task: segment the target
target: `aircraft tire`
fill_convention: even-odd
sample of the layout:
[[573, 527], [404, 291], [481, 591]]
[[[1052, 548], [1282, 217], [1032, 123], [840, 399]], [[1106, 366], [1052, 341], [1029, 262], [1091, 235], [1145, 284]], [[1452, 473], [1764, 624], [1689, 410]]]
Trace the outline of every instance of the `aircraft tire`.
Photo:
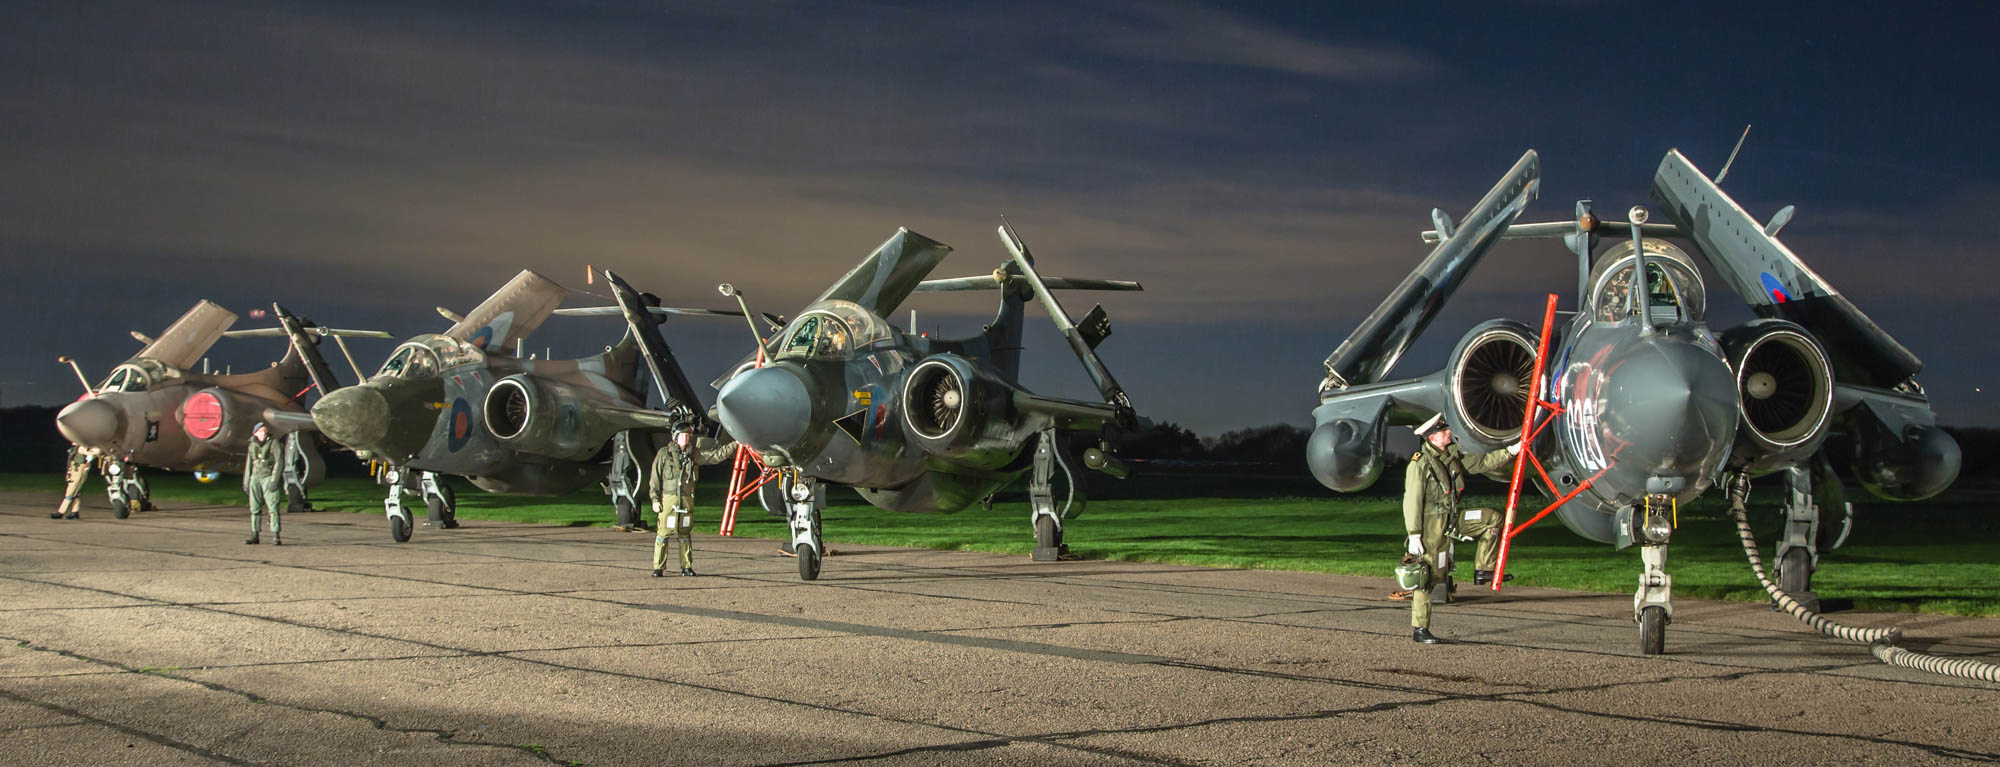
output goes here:
[[301, 513], [307, 510], [307, 502], [303, 492], [296, 485], [286, 484], [285, 489], [287, 500], [287, 513]]
[[112, 504], [114, 516], [118, 519], [127, 519], [135, 508], [140, 504], [137, 500], [125, 501]]
[[1779, 566], [1779, 588], [1812, 612], [1818, 612], [1820, 607], [1817, 598], [1811, 596], [1810, 577], [1810, 554], [1802, 548], [1794, 548], [1787, 551]]
[[631, 502], [624, 497], [614, 498], [614, 506], [616, 510], [616, 521], [619, 526], [633, 526], [637, 524], [637, 514]]
[[411, 534], [411, 527], [405, 516], [401, 514], [393, 514], [389, 516], [391, 537], [394, 542], [404, 543], [410, 540]]
[[1640, 612], [1641, 652], [1645, 655], [1662, 655], [1665, 651], [1665, 634], [1669, 620], [1665, 608], [1657, 606], [1647, 606]]
[[795, 547], [795, 553], [797, 558], [799, 575], [802, 581], [815, 581], [819, 575], [820, 567], [820, 556], [814, 547], [809, 544], [802, 544]]
[[1060, 533], [1053, 519], [1045, 515], [1037, 515], [1034, 522], [1035, 539], [1037, 547], [1048, 548], [1053, 548], [1060, 545]]

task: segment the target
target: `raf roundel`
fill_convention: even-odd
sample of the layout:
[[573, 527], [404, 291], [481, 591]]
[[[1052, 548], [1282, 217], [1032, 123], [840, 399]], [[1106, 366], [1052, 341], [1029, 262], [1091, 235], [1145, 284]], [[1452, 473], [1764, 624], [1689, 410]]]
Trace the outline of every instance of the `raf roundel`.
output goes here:
[[1793, 299], [1785, 290], [1783, 286], [1775, 276], [1768, 272], [1762, 272], [1761, 277], [1762, 285], [1770, 295], [1772, 303], [1785, 303]]
[[448, 420], [448, 435], [447, 446], [450, 451], [456, 452], [466, 445], [472, 433], [473, 426], [470, 415], [471, 410], [467, 401], [460, 397], [451, 404]]

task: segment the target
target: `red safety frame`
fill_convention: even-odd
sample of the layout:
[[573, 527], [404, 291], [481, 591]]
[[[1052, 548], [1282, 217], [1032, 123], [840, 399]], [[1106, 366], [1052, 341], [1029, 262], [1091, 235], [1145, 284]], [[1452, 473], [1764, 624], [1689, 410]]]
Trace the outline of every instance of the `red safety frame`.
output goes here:
[[[780, 472], [767, 465], [755, 450], [739, 444], [733, 463], [729, 492], [726, 499], [718, 533], [722, 536], [732, 536], [742, 502], [755, 494], [766, 484], [777, 478]], [[760, 369], [764, 363], [761, 339], [755, 365]], [[757, 475], [751, 479], [749, 467], [754, 464], [757, 468]]]
[[1587, 479], [1571, 491], [1558, 498], [1526, 521], [1517, 526], [1515, 521], [1527, 465], [1532, 463], [1547, 488], [1557, 487], [1532, 449], [1534, 439], [1565, 410], [1557, 403], [1543, 399], [1542, 386], [1546, 370], [1545, 366], [1555, 315], [1558, 297], [1550, 293], [1547, 298], [1541, 332], [1523, 421], [1522, 446], [1512, 471], [1498, 559], [1490, 588], [1494, 591], [1501, 590], [1513, 538], [1532, 526], [1591, 486], [1602, 472]]

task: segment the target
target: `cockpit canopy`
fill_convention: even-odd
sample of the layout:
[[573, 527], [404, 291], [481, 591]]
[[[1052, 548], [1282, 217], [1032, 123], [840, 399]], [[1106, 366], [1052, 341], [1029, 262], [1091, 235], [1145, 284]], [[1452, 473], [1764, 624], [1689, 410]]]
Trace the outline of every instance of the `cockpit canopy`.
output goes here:
[[842, 300], [828, 300], [813, 305], [803, 312], [782, 331], [776, 358], [803, 358], [815, 360], [831, 360], [847, 358], [855, 352], [892, 339], [893, 332], [886, 322], [856, 303]]
[[[1706, 291], [1696, 268], [1686, 253], [1671, 243], [1655, 237], [1642, 241], [1647, 254], [1649, 303], [1656, 318], [1692, 322], [1705, 322]], [[1632, 317], [1637, 305], [1632, 294], [1632, 286], [1637, 259], [1631, 241], [1622, 241], [1601, 255], [1591, 277], [1591, 302], [1594, 319], [1604, 322], [1616, 322]]]
[[107, 377], [97, 388], [98, 393], [113, 392], [132, 392], [143, 391], [173, 375], [169, 368], [159, 361], [147, 358], [138, 358], [115, 367]]
[[444, 335], [428, 334], [416, 337], [398, 347], [383, 365], [375, 376], [412, 380], [438, 377], [442, 370], [479, 360], [482, 354], [477, 348]]

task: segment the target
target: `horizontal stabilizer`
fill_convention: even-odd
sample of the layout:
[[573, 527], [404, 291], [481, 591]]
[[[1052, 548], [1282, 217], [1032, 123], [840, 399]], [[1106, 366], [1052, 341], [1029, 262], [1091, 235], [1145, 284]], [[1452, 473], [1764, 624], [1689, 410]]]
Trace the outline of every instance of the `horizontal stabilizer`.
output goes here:
[[[942, 292], [996, 290], [1011, 282], [1024, 282], [1022, 275], [1007, 275], [997, 273], [989, 275], [931, 280], [921, 283], [915, 288], [915, 292]], [[1050, 277], [1042, 280], [1048, 289], [1061, 290], [1142, 291], [1143, 287], [1136, 281]]]
[[[319, 337], [335, 336], [351, 338], [395, 339], [391, 333], [380, 331], [322, 328], [314, 325], [301, 328], [304, 333]], [[230, 339], [286, 337], [288, 333], [282, 328], [256, 328], [250, 329], [226, 331], [220, 335]]]

